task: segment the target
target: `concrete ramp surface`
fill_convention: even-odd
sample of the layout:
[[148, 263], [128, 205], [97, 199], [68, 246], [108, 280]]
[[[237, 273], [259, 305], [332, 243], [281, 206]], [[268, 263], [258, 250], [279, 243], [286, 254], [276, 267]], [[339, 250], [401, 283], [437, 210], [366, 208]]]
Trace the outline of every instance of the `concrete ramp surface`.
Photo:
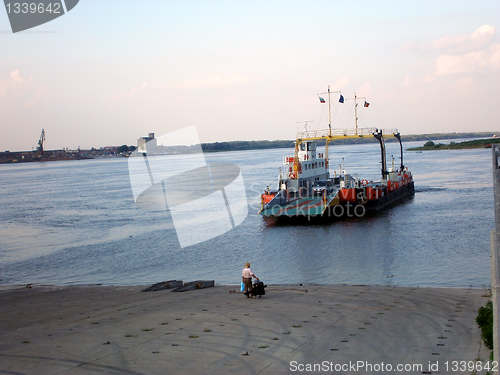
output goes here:
[[229, 374], [473, 374], [486, 374], [484, 368], [490, 352], [481, 343], [479, 330], [475, 322], [478, 308], [486, 303], [483, 290], [360, 286], [277, 286], [269, 285], [262, 299], [248, 299], [239, 292], [239, 286], [222, 286], [179, 293], [164, 290], [153, 293], [139, 293], [145, 287], [40, 287], [0, 290], [0, 374]]

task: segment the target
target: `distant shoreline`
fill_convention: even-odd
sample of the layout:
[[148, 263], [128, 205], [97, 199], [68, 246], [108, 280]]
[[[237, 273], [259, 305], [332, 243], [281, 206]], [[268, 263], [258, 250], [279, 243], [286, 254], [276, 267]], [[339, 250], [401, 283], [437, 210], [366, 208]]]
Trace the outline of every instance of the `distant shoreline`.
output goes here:
[[488, 138], [478, 140], [466, 141], [457, 143], [455, 142], [451, 142], [448, 144], [444, 144], [440, 143], [436, 144], [432, 141], [429, 141], [424, 144], [424, 146], [406, 149], [409, 151], [417, 151], [440, 150], [447, 150], [466, 149], [487, 148], [491, 148], [493, 143], [494, 144], [500, 143], [500, 138]]
[[[294, 148], [295, 144], [295, 140], [275, 140], [273, 141], [266, 140], [262, 141], [234, 141], [206, 143], [201, 144], [203, 152], [207, 153], [214, 152], [240, 151], [249, 150], [271, 149], [284, 148]], [[500, 137], [500, 132], [473, 132], [469, 133], [437, 133], [429, 134], [401, 135], [402, 142], [409, 142], [435, 140], [466, 138], [479, 138]], [[358, 138], [353, 138], [339, 139], [331, 141], [329, 145], [337, 145], [360, 144], [374, 143], [379, 142], [373, 137], [362, 137]], [[173, 146], [168, 148], [179, 153], [189, 153], [190, 149], [196, 146]], [[391, 134], [384, 138], [385, 142], [398, 142]], [[319, 141], [317, 145], [323, 146], [325, 142]]]
[[[295, 140], [277, 140], [273, 141], [237, 141], [206, 143], [202, 143], [202, 148], [204, 152], [235, 151], [262, 149], [285, 148], [293, 148], [295, 144]], [[455, 139], [464, 138], [481, 138], [500, 137], [500, 132], [472, 132], [468, 133], [439, 133], [425, 134], [401, 135], [402, 142], [409, 142], [435, 140]], [[361, 138], [349, 138], [330, 141], [330, 145], [338, 145], [357, 144], [374, 143], [379, 142], [373, 137], [365, 137]], [[384, 138], [385, 142], [395, 142], [398, 140], [391, 135]], [[324, 142], [318, 142], [319, 146], [324, 145]]]
[[[4, 164], [47, 161], [75, 160], [100, 158], [104, 157], [111, 158], [128, 156], [129, 153], [120, 152], [118, 151], [126, 145], [121, 146], [100, 148], [100, 149], [93, 148], [89, 150], [45, 150], [45, 154], [42, 158], [36, 151], [8, 151], [0, 152], [0, 164]], [[294, 148], [295, 140], [262, 140], [260, 141], [237, 141], [202, 143], [201, 146], [204, 153], [219, 152], [271, 149], [282, 148]], [[500, 137], [500, 132], [471, 132], [469, 133], [441, 133], [404, 135], [400, 136], [403, 142], [427, 141], [438, 140], [468, 138], [483, 138], [500, 139], [495, 137]], [[376, 138], [366, 137], [361, 138], [353, 138], [339, 139], [331, 141], [330, 145], [364, 144], [377, 142]], [[200, 148], [196, 146], [174, 146], [166, 147], [173, 153], [181, 154], [194, 152], [193, 147]], [[437, 144], [440, 146], [430, 145], [427, 147], [412, 148], [407, 150], [413, 151], [443, 149], [450, 149], [447, 145]], [[393, 136], [388, 136], [384, 138], [386, 142], [392, 142], [397, 141]], [[470, 147], [455, 147], [458, 148], [479, 148], [487, 146], [480, 146], [474, 145]], [[319, 146], [324, 145], [324, 142], [318, 142]]]

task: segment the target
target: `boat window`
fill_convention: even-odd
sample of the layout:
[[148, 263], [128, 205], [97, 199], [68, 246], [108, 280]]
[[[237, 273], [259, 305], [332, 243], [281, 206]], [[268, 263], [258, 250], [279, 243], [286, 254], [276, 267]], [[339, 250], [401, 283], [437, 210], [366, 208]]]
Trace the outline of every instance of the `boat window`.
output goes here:
[[308, 143], [308, 151], [315, 151], [316, 149], [316, 143], [312, 142], [313, 143]]
[[301, 151], [305, 151], [306, 149], [306, 144], [305, 143], [301, 143], [300, 145], [300, 149]]

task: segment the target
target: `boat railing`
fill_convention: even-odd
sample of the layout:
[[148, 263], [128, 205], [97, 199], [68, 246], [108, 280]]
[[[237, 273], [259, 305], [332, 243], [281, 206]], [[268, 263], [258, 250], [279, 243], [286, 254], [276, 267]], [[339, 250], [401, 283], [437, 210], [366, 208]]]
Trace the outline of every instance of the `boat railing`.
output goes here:
[[297, 139], [325, 138], [332, 136], [337, 137], [348, 136], [352, 137], [353, 136], [367, 136], [372, 135], [378, 130], [375, 128], [360, 128], [356, 129], [332, 129], [331, 131], [327, 129], [312, 131], [297, 132]]

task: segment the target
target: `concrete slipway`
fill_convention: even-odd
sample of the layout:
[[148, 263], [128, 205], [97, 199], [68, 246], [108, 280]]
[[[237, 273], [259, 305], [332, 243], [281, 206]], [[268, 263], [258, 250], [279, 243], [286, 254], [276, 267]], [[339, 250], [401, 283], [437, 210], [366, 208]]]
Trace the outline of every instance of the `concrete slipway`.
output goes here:
[[[472, 374], [471, 365], [477, 369], [486, 364], [490, 351], [481, 345], [480, 333], [475, 322], [478, 308], [487, 302], [485, 290], [359, 286], [268, 286], [266, 295], [260, 299], [248, 299], [238, 292], [232, 293], [236, 286], [222, 286], [180, 293], [167, 290], [141, 293], [142, 287], [113, 287], [109, 286], [8, 288], [0, 291], [0, 374], [129, 374], [288, 374], [292, 373], [319, 374]], [[474, 372], [484, 374], [485, 370]]]

